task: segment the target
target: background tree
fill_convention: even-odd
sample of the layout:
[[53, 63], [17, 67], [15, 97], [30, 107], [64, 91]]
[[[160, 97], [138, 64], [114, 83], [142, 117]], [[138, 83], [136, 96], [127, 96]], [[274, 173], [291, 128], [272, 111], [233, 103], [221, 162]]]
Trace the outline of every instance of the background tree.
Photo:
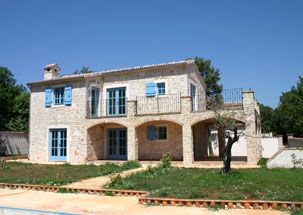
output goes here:
[[72, 73], [75, 74], [80, 74], [91, 73], [92, 72], [89, 67], [87, 67], [83, 66], [80, 70], [78, 69], [77, 69]]
[[273, 132], [275, 133], [273, 127], [273, 121], [274, 109], [268, 106], [261, 104], [260, 105], [260, 109], [261, 125], [262, 133], [266, 133]]
[[29, 95], [26, 90], [22, 85], [17, 85], [13, 74], [8, 68], [4, 67], [0, 67], [0, 126], [0, 130], [28, 131], [29, 105]]
[[297, 136], [303, 136], [303, 77], [299, 77], [299, 80], [296, 86], [293, 86], [290, 91], [283, 93], [280, 98], [280, 102], [273, 115], [273, 129], [277, 134], [281, 134], [285, 135], [291, 133]]
[[195, 57], [195, 63], [198, 68], [199, 71], [202, 78], [203, 78], [207, 88], [206, 93], [207, 96], [211, 96], [215, 94], [221, 94], [223, 87], [220, 83], [219, 85], [220, 77], [220, 70], [212, 66], [211, 60], [206, 59], [199, 57]]

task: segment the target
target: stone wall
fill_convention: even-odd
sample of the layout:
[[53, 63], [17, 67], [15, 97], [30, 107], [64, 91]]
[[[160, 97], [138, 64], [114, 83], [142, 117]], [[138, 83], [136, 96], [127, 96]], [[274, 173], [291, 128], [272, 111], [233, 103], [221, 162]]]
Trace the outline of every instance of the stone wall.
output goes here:
[[[160, 160], [160, 159], [164, 153], [169, 152], [173, 160], [183, 160], [182, 139], [182, 128], [180, 125], [167, 121], [152, 121], [137, 127], [136, 131], [138, 138], [138, 154], [139, 160]], [[167, 126], [167, 140], [155, 140], [151, 141], [147, 139], [147, 127], [152, 125], [153, 126]]]

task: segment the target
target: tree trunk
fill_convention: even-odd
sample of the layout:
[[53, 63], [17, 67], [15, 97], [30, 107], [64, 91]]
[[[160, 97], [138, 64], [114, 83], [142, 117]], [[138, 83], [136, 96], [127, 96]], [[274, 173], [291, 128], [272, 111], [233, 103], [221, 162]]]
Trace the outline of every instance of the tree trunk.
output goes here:
[[231, 150], [234, 143], [238, 141], [239, 138], [237, 132], [237, 128], [235, 128], [234, 131], [234, 136], [232, 137], [229, 135], [227, 135], [228, 140], [224, 149], [223, 160], [224, 167], [222, 169], [222, 174], [226, 174], [225, 175], [229, 173], [231, 169], [230, 167], [231, 165]]
[[219, 157], [223, 157], [224, 156], [225, 140], [225, 128], [224, 130], [222, 129], [218, 129], [218, 143], [219, 153]]

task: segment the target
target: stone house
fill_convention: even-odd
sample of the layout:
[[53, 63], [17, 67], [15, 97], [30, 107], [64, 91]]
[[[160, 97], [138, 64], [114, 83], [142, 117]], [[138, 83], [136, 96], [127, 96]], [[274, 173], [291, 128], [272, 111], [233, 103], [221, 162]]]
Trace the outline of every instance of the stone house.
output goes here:
[[[206, 87], [193, 60], [159, 64], [82, 74], [59, 76], [60, 69], [57, 64], [46, 65], [44, 69], [44, 80], [28, 83], [31, 91], [30, 102], [30, 144], [29, 157], [30, 161], [41, 163], [57, 161], [64, 161], [74, 164], [78, 164], [101, 160], [159, 160], [164, 152], [170, 152], [173, 160], [182, 161], [186, 165], [190, 165], [198, 161], [212, 160], [209, 147], [209, 129], [214, 121], [215, 113], [207, 107]], [[223, 112], [233, 112], [232, 117], [238, 121], [244, 128], [244, 135], [247, 147], [247, 155], [244, 159], [249, 164], [256, 164], [261, 156], [261, 151], [259, 138], [260, 131], [259, 109], [252, 90], [231, 89], [223, 91], [223, 96], [225, 104]]]

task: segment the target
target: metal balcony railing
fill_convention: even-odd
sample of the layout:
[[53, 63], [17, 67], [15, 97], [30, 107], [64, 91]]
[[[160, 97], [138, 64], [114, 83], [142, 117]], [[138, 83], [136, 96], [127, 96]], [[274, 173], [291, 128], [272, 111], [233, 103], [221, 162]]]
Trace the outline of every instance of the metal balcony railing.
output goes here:
[[218, 106], [224, 108], [233, 108], [242, 107], [243, 98], [242, 97], [242, 88], [235, 88], [233, 89], [224, 89], [221, 94], [213, 94], [208, 96], [203, 92], [198, 92], [196, 98], [192, 98], [192, 110], [195, 111], [202, 111], [209, 110], [216, 106]]

